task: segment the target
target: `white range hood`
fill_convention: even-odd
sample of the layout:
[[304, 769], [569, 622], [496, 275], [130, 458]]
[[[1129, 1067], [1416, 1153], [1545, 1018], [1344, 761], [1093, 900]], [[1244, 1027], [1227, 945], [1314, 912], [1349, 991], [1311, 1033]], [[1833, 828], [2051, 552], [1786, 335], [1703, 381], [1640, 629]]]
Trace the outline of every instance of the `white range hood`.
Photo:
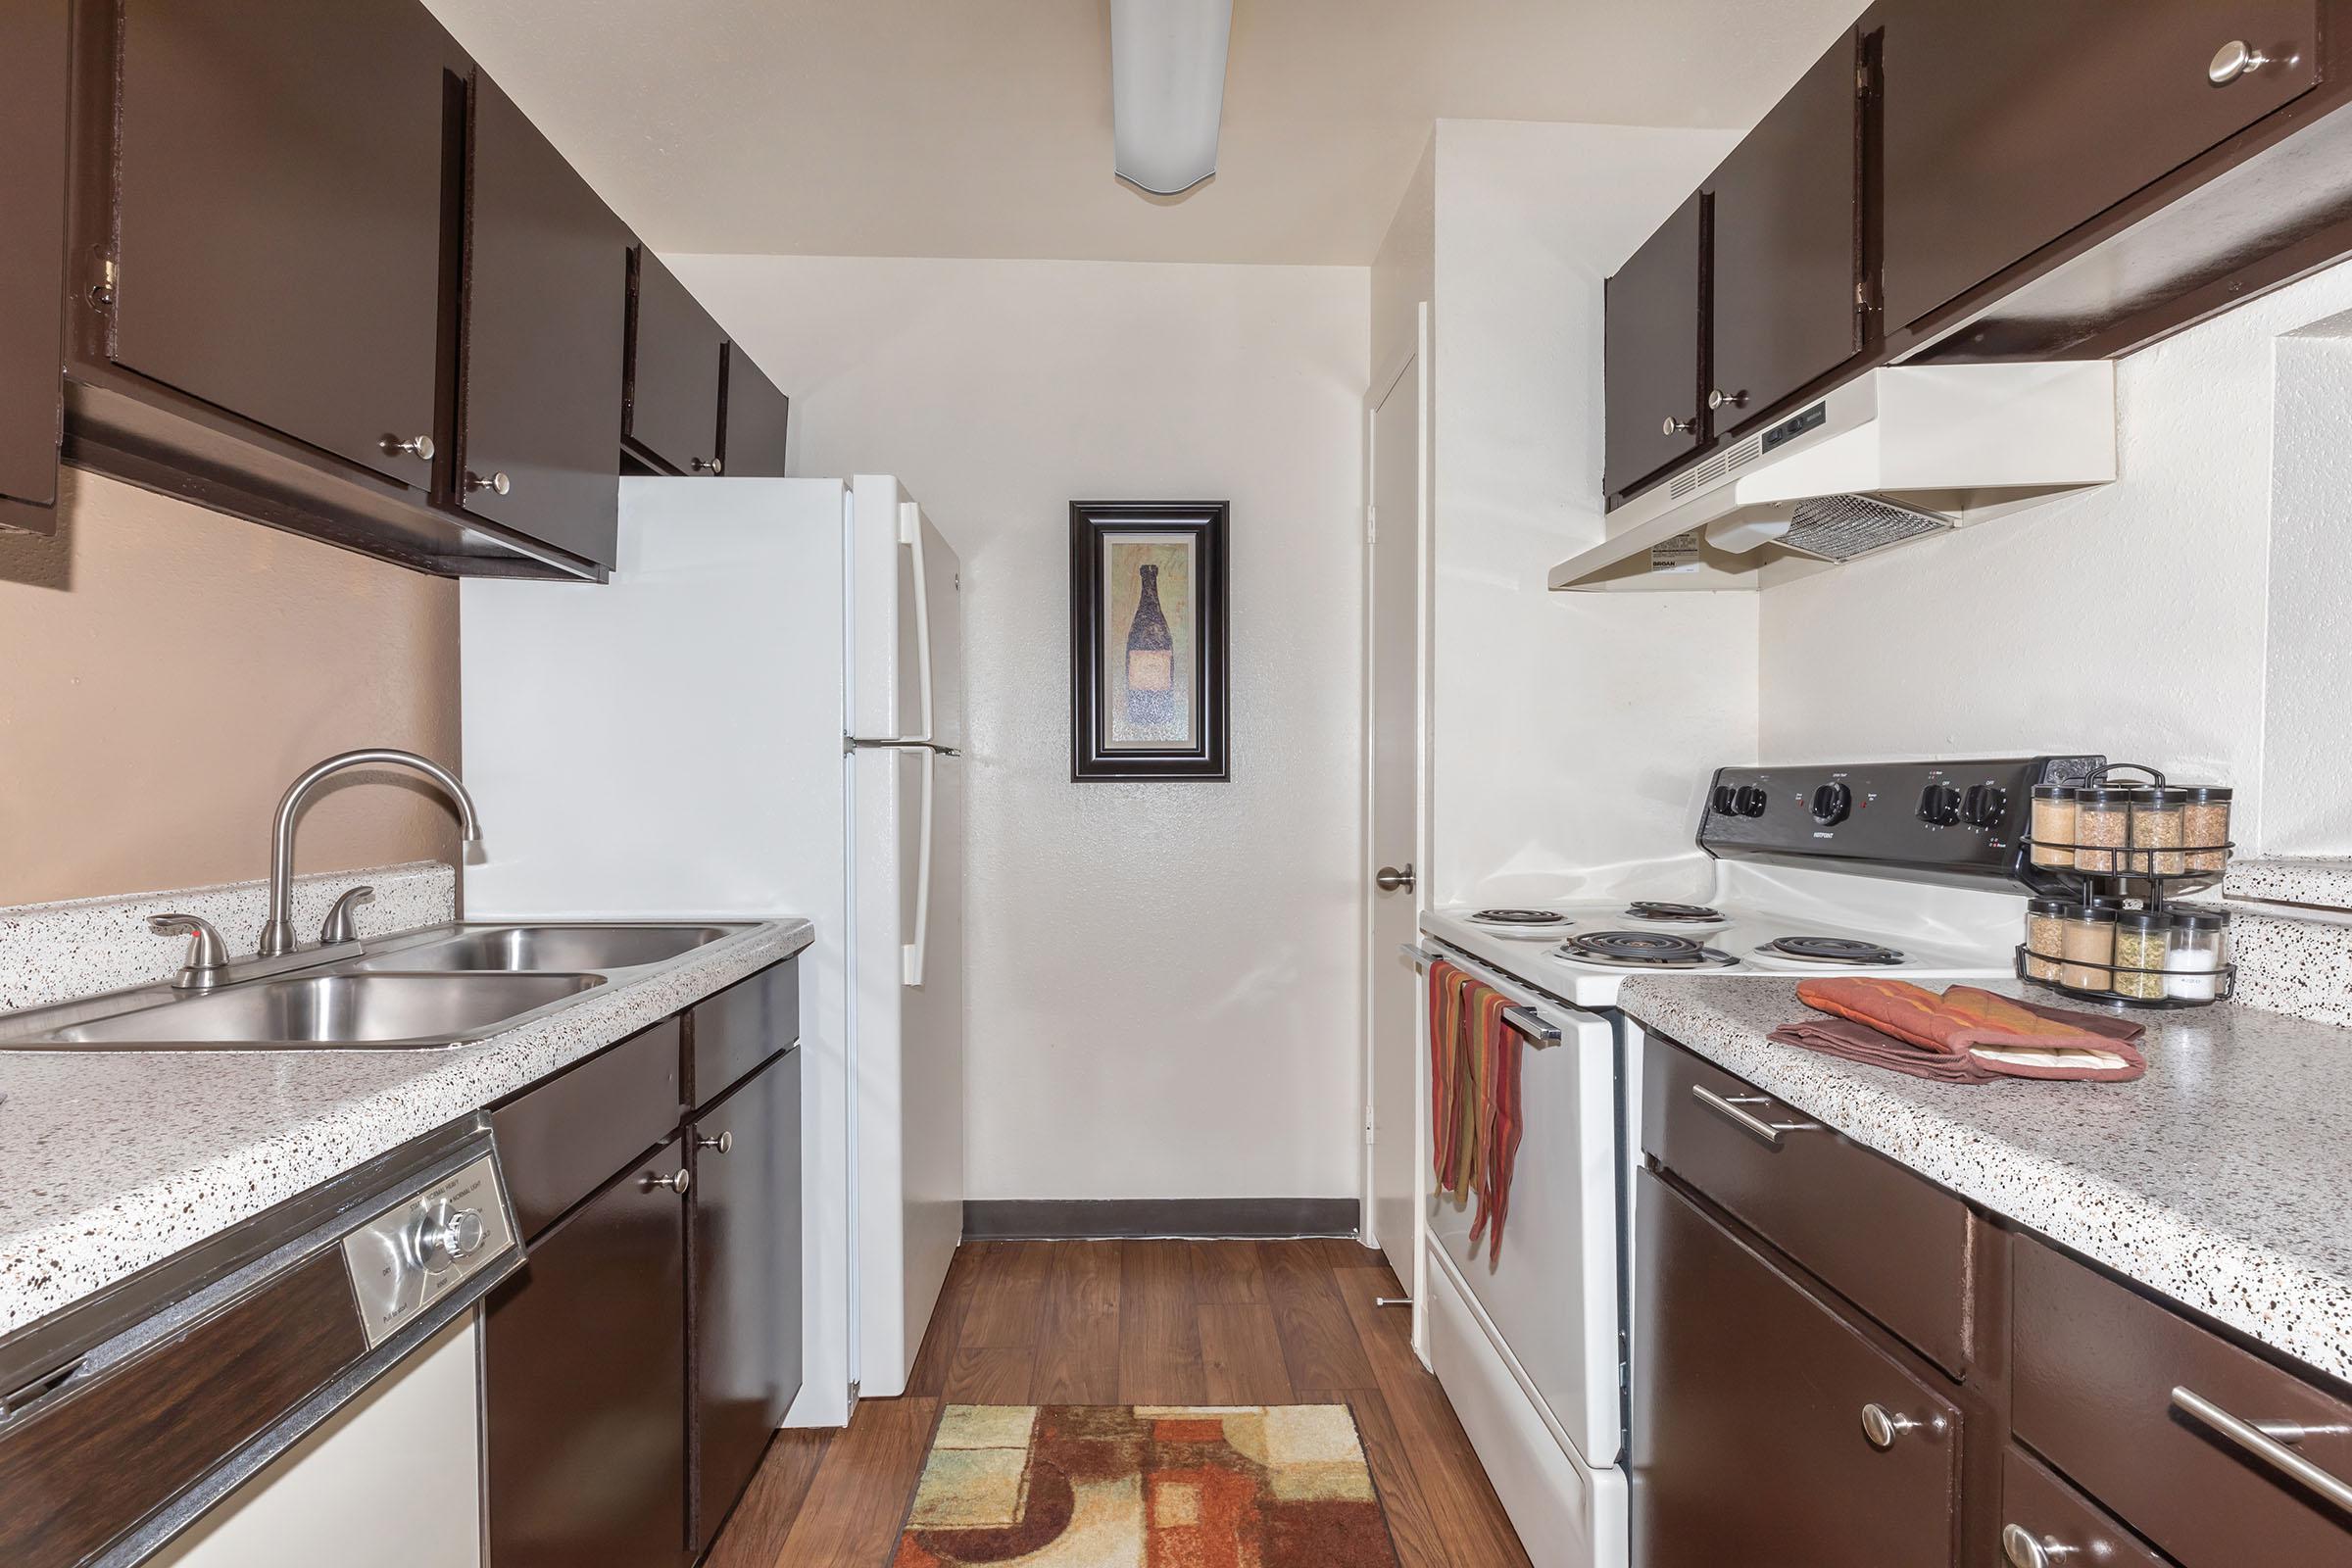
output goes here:
[[1687, 591], [1749, 589], [1985, 519], [2065, 491], [2110, 482], [2117, 474], [2113, 365], [2110, 361], [1881, 367], [1839, 387], [1811, 405], [1730, 443], [1606, 515], [1607, 540], [1552, 568], [1547, 581], [1552, 590]]

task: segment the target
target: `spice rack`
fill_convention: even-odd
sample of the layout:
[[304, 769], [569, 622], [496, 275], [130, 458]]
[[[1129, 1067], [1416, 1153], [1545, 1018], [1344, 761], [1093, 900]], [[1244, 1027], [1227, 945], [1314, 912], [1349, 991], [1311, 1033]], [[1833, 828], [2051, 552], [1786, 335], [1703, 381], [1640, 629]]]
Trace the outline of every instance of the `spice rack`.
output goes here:
[[[2227, 834], [2231, 793], [2226, 786], [2171, 786], [2161, 771], [2142, 764], [2117, 762], [2096, 768], [2082, 785], [2036, 787], [2026, 844], [2027, 860], [2038, 874], [2070, 884], [2080, 896], [2073, 900], [2036, 899], [2028, 907], [2028, 940], [2014, 949], [2017, 977], [2074, 998], [2141, 1008], [2180, 1008], [2209, 1005], [2233, 994], [2235, 966], [2222, 958], [2227, 915], [2217, 910], [2170, 907], [2167, 896], [2185, 885], [2208, 886], [2221, 878], [2233, 846]], [[2109, 778], [2119, 770], [2146, 775], [2146, 785], [2121, 785]]]

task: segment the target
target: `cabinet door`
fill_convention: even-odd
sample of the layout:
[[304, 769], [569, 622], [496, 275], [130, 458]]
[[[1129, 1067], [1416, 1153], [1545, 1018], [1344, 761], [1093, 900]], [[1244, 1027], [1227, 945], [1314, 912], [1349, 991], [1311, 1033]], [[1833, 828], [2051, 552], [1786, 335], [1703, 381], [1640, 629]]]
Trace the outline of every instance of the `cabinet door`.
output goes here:
[[[1845, 1320], [1646, 1169], [1639, 1174], [1633, 1435], [1634, 1560], [1638, 1568], [1715, 1568], [1734, 1563], [1789, 1568], [1948, 1568], [1955, 1560], [1960, 1413]], [[1909, 1428], [1893, 1431], [1882, 1449], [1865, 1431], [1864, 1412], [1873, 1404]]]
[[737, 344], [726, 345], [722, 387], [723, 428], [720, 452], [725, 474], [741, 477], [783, 477], [785, 472], [789, 400]]
[[1860, 314], [1855, 299], [1859, 255], [1857, 181], [1859, 47], [1850, 33], [1821, 59], [1737, 147], [1703, 189], [1711, 196], [1711, 383], [1712, 428], [1719, 435], [1761, 415], [1804, 384], [1836, 368], [1860, 348]]
[[0, 10], [0, 144], [8, 150], [0, 162], [0, 526], [52, 532], [59, 459], [69, 34], [69, 0], [14, 0]]
[[719, 388], [723, 336], [716, 323], [661, 261], [642, 245], [635, 248], [629, 320], [627, 395], [623, 433], [662, 467], [683, 474], [712, 472], [717, 462]]
[[692, 1313], [694, 1341], [695, 1546], [705, 1549], [749, 1483], [800, 1385], [802, 1363], [800, 1055], [797, 1049], [772, 1061], [696, 1121]]
[[526, 1266], [489, 1297], [484, 1356], [491, 1559], [496, 1568], [641, 1568], [679, 1561], [686, 1553], [685, 1199], [649, 1181], [680, 1170], [681, 1149], [674, 1141], [593, 1199], [529, 1250]]
[[1703, 198], [1695, 193], [1607, 281], [1605, 299], [1605, 468], [1607, 489], [1620, 494], [1668, 464], [1695, 450], [1701, 440], [1700, 341]]
[[110, 354], [117, 363], [244, 417], [410, 485], [430, 486], [440, 355], [445, 134], [460, 57], [429, 15], [410, 0], [122, 0], [116, 196], [121, 269]]
[[[2317, 81], [2317, 0], [2141, 0], [2122, 10], [2104, 0], [1908, 0], [1884, 9], [1885, 321], [1889, 332], [1912, 322], [2306, 91]], [[2262, 52], [2270, 62], [2221, 84], [2209, 78], [2217, 51], [2234, 39]]]
[[627, 229], [494, 82], [477, 71], [472, 80], [466, 235], [465, 337], [459, 481], [463, 509], [601, 564], [614, 563], [626, 304]]

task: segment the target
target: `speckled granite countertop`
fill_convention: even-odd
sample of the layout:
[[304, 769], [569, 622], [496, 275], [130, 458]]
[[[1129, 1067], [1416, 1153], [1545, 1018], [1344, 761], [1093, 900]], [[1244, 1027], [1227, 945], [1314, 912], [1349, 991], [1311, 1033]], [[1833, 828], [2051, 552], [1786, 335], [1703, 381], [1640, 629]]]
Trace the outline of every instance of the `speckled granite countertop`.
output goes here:
[[628, 978], [615, 979], [565, 1009], [482, 1041], [442, 1050], [161, 1053], [105, 1050], [0, 1053], [0, 1335], [41, 1317], [419, 1135], [462, 1117], [808, 946], [813, 930], [806, 919], [768, 921]]
[[[1628, 981], [1619, 1000], [1624, 1011], [1800, 1110], [1981, 1204], [2339, 1379], [2352, 1378], [2352, 1140], [2344, 1136], [2344, 1107], [2352, 1103], [2352, 1031], [2232, 1005], [2144, 1014], [2149, 1072], [2133, 1084], [1999, 1083], [1981, 1087], [1942, 1085], [1769, 1042], [1770, 1030], [1807, 1013], [1788, 980], [1725, 976]], [[2004, 995], [2041, 997], [2014, 980], [1984, 983]]]

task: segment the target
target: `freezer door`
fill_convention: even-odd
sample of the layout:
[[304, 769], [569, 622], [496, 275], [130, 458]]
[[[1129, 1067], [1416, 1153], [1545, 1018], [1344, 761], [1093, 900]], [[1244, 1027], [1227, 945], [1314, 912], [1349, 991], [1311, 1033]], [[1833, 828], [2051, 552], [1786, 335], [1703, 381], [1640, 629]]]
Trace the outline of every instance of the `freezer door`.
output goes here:
[[869, 741], [935, 742], [955, 749], [962, 743], [962, 673], [958, 600], [960, 564], [953, 549], [897, 480], [885, 476], [859, 475], [853, 487], [854, 662], [852, 734]]

